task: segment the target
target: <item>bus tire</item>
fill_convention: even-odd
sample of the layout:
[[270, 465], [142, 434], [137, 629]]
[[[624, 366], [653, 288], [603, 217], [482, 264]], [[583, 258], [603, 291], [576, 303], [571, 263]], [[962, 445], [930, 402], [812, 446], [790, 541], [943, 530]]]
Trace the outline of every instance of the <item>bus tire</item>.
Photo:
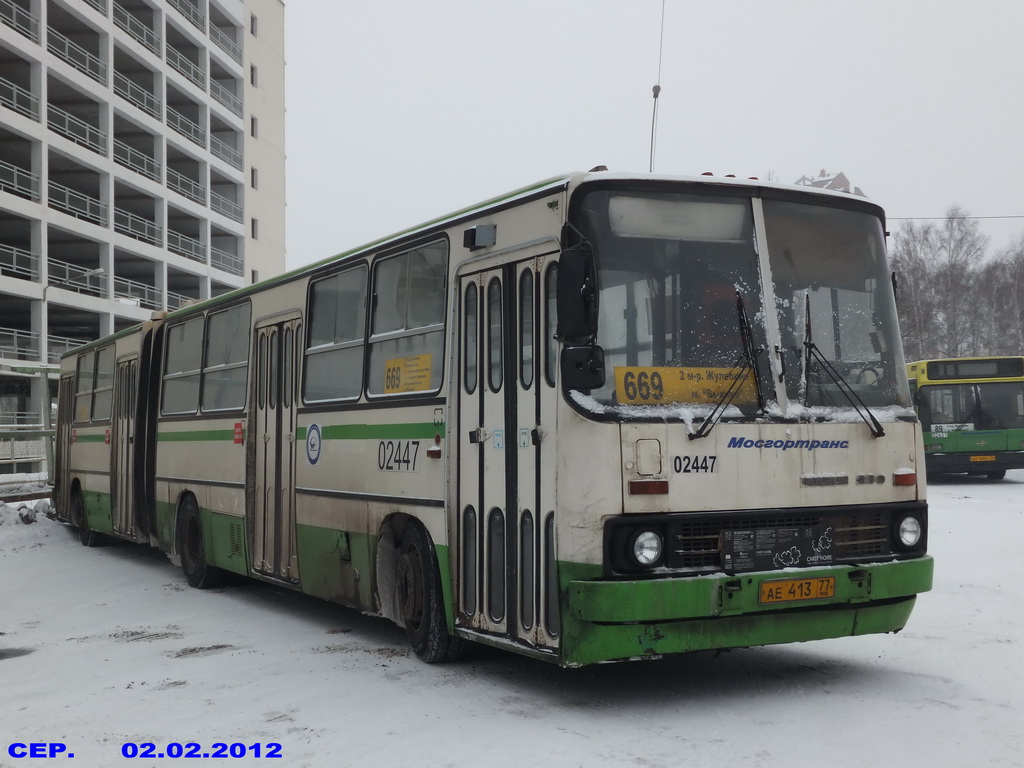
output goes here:
[[86, 519], [84, 507], [84, 502], [80, 491], [75, 491], [72, 496], [70, 515], [72, 524], [77, 528], [79, 539], [83, 546], [90, 547], [94, 547], [99, 546], [102, 542], [102, 538], [100, 534], [90, 529]]
[[428, 533], [419, 523], [412, 521], [407, 525], [399, 550], [397, 569], [397, 581], [399, 608], [412, 649], [420, 659], [428, 663], [451, 661], [461, 656], [464, 650], [464, 641], [451, 635], [448, 630], [438, 565], [434, 548]]
[[1004, 479], [1006, 475], [1006, 469], [1002, 469], [1000, 470], [995, 470], [986, 472], [987, 478], [991, 480], [1000, 480]]
[[189, 585], [198, 589], [206, 589], [218, 586], [222, 583], [222, 571], [208, 564], [206, 559], [201, 518], [198, 505], [194, 497], [186, 494], [179, 507], [177, 527], [178, 537], [177, 543], [183, 572]]

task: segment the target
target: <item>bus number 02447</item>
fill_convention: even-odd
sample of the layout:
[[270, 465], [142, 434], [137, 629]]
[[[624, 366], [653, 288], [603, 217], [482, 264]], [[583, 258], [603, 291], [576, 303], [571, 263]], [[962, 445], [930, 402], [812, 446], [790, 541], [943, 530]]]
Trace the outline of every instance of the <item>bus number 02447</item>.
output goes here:
[[673, 468], [675, 473], [710, 473], [714, 472], [717, 456], [711, 455], [685, 455], [673, 457]]
[[418, 467], [417, 463], [420, 440], [388, 440], [378, 442], [378, 469], [382, 471], [417, 471]]

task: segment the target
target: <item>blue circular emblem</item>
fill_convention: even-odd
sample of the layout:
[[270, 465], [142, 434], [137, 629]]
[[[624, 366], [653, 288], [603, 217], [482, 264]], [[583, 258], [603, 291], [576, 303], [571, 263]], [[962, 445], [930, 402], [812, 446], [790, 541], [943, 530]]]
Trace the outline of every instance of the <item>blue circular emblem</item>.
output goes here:
[[306, 449], [307, 456], [309, 463], [315, 465], [318, 461], [320, 456], [322, 440], [320, 426], [314, 423], [309, 426], [307, 430]]

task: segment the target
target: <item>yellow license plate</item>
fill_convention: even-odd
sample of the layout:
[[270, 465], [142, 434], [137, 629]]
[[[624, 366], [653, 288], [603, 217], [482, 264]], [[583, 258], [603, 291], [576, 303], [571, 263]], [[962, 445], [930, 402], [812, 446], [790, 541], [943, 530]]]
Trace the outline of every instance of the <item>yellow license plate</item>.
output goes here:
[[970, 457], [970, 461], [975, 462], [984, 462], [995, 461], [996, 457], [993, 455], [977, 455]]
[[760, 604], [768, 604], [812, 600], [831, 598], [835, 596], [835, 577], [819, 577], [817, 578], [792, 579], [765, 581], [760, 583], [759, 600]]

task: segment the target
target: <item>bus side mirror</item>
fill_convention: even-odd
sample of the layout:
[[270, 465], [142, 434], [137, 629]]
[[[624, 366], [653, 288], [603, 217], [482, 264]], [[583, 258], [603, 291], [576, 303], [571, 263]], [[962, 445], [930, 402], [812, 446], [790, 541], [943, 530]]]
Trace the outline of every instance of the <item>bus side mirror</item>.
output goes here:
[[561, 351], [560, 360], [560, 375], [562, 384], [566, 389], [588, 390], [601, 388], [605, 381], [605, 373], [603, 349], [596, 345], [585, 345], [583, 346], [564, 346]]
[[583, 343], [592, 340], [596, 332], [596, 320], [597, 300], [593, 254], [589, 247], [563, 249], [558, 264], [557, 291], [556, 295], [557, 307], [557, 337], [564, 342], [575, 343]]

